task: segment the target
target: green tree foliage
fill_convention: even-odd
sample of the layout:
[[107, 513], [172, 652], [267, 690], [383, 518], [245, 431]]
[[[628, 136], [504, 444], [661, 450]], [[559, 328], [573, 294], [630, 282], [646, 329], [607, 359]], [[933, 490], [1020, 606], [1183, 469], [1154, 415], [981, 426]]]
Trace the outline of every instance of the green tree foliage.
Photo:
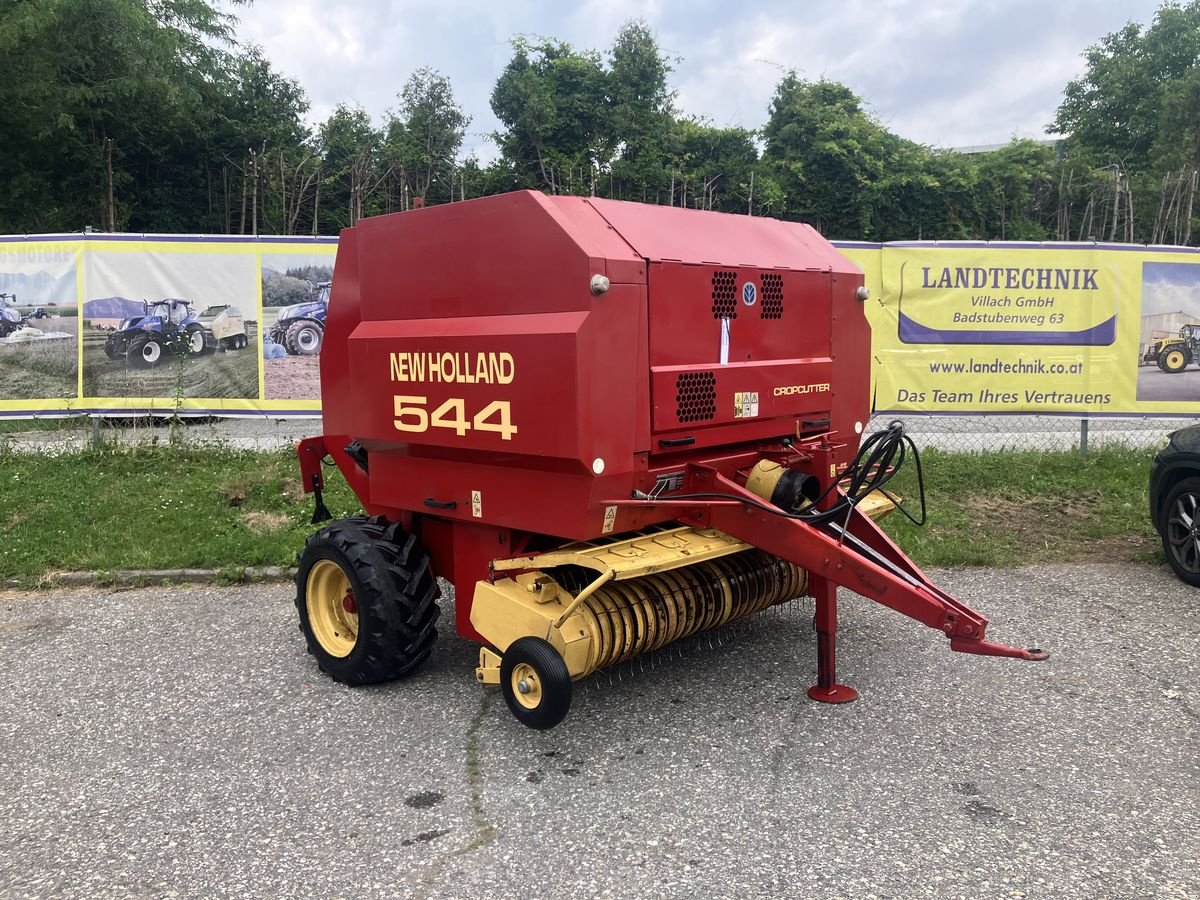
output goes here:
[[319, 145], [322, 161], [321, 199], [318, 211], [319, 230], [327, 232], [354, 225], [361, 217], [379, 212], [375, 205], [377, 189], [387, 173], [379, 170], [384, 136], [375, 129], [367, 112], [362, 108], [339, 104], [331, 115], [319, 128]]
[[197, 144], [209, 120], [217, 75], [226, 64], [232, 21], [199, 0], [159, 0], [153, 4], [136, 0], [25, 0], [7, 3], [0, 14], [0, 58], [4, 59], [5, 75], [0, 81], [0, 169], [12, 175], [11, 187], [0, 200], [0, 224], [7, 230], [78, 229], [81, 224], [102, 224], [108, 217], [107, 168], [111, 155], [116, 206], [111, 216], [117, 225], [138, 228], [171, 228], [185, 225], [194, 190], [185, 173], [200, 151]]
[[617, 197], [652, 202], [664, 202], [663, 192], [670, 177], [668, 170], [672, 140], [679, 137], [670, 133], [675, 125], [674, 94], [667, 83], [672, 67], [660, 49], [651, 31], [644, 22], [632, 21], [621, 28], [610, 52], [607, 74], [611, 132], [616, 143], [617, 153], [612, 165], [609, 193]]
[[385, 153], [391, 172], [389, 189], [400, 196], [393, 199], [392, 208], [407, 209], [409, 197], [444, 201], [453, 200], [460, 183], [457, 160], [470, 119], [456, 101], [449, 80], [432, 69], [422, 68], [413, 74], [400, 91], [400, 114], [390, 116], [386, 124]]
[[905, 230], [883, 211], [903, 212], [902, 196], [908, 189], [931, 186], [918, 169], [926, 153], [918, 146], [894, 136], [867, 113], [860, 98], [843, 85], [828, 80], [808, 81], [789, 71], [777, 86], [763, 133], [766, 142], [765, 157], [785, 193], [786, 214], [809, 221], [828, 234], [886, 239]]
[[276, 72], [259, 49], [236, 44], [233, 20], [215, 0], [10, 0], [0, 5], [0, 50], [6, 66], [0, 89], [1, 232], [76, 230], [86, 225], [127, 230], [253, 233], [333, 233], [367, 215], [523, 188], [806, 220], [833, 237], [883, 240], [920, 238], [1097, 239], [1188, 242], [1191, 238], [1200, 149], [1200, 0], [1165, 1], [1148, 28], [1131, 23], [1087, 49], [1085, 74], [1067, 85], [1053, 127], [1070, 135], [1063, 146], [1020, 140], [991, 152], [963, 154], [921, 146], [890, 132], [847, 85], [786, 73], [777, 86], [761, 130], [721, 126], [678, 109], [670, 81], [674, 64], [644, 21], [626, 22], [603, 54], [549, 38], [517, 38], [490, 100], [502, 127], [494, 136], [500, 157], [487, 165], [462, 152], [469, 120], [446, 77], [429, 68], [416, 70], [397, 94], [398, 106], [377, 126], [365, 110], [342, 104], [315, 129], [304, 124], [309, 103], [300, 85]]
[[1109, 239], [1188, 242], [1191, 236], [1197, 170], [1200, 166], [1200, 0], [1183, 3], [1164, 2], [1148, 29], [1131, 22], [1087, 49], [1085, 75], [1069, 83], [1051, 128], [1068, 136], [1067, 155], [1073, 190], [1061, 200], [1069, 208], [1077, 231]]
[[577, 51], [565, 42], [545, 39], [534, 44], [522, 37], [513, 41], [514, 55], [501, 75], [491, 96], [491, 107], [506, 129], [494, 135], [506, 165], [516, 174], [520, 187], [535, 187], [555, 193], [588, 193], [596, 171], [607, 166], [613, 155], [616, 143], [612, 128], [607, 75], [598, 53]]

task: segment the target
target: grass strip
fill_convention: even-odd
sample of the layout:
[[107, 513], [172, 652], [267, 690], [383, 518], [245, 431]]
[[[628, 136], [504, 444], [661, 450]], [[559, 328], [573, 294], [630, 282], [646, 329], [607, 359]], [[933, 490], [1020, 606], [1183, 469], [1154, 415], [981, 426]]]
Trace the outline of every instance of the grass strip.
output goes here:
[[[311, 529], [312, 498], [303, 495], [295, 455], [290, 449], [268, 452], [223, 448], [152, 447], [86, 450], [55, 456], [0, 451], [0, 579], [17, 578], [34, 582], [50, 572], [69, 570], [106, 571], [125, 569], [214, 568], [291, 565]], [[338, 472], [332, 469], [325, 501], [336, 517], [361, 513], [359, 505]]]
[[[928, 523], [920, 529], [895, 512], [885, 522], [885, 529], [920, 566], [1014, 566], [1025, 564], [1090, 561], [1163, 561], [1161, 546], [1148, 518], [1148, 479], [1152, 450], [1105, 447], [1082, 456], [1076, 451], [1042, 452], [1001, 451], [972, 454], [953, 454], [930, 450], [920, 455], [925, 475]], [[918, 511], [915, 467], [910, 460], [889, 486], [905, 496], [914, 515]]]
[[[55, 571], [290, 566], [311, 529], [312, 498], [303, 495], [292, 451], [250, 451], [223, 447], [176, 447], [98, 448], [54, 456], [9, 452], [0, 449], [0, 577], [34, 584]], [[928, 451], [923, 456], [929, 513], [927, 527], [917, 528], [895, 512], [883, 525], [905, 551], [923, 566], [996, 566], [1075, 561], [1151, 561], [1163, 558], [1145, 510], [1150, 451], [1106, 448], [1082, 457], [1076, 452], [1010, 452], [951, 454]], [[359, 514], [361, 508], [336, 469], [330, 469], [326, 501], [335, 517]], [[916, 508], [916, 473], [911, 461], [890, 484]]]

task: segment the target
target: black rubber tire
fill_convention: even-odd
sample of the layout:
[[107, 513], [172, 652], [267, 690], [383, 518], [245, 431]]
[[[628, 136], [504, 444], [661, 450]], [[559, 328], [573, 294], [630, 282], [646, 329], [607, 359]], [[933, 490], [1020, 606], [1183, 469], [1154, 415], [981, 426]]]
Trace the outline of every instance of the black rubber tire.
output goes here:
[[[145, 369], [154, 367], [161, 362], [165, 353], [165, 348], [162, 342], [157, 337], [143, 334], [133, 337], [129, 342], [126, 353], [127, 364], [132, 368]], [[159, 349], [157, 357], [152, 360], [147, 360], [143, 353], [148, 344], [156, 344]]]
[[[1163, 371], [1170, 373], [1176, 373], [1184, 371], [1190, 362], [1190, 355], [1186, 352], [1176, 347], [1165, 350], [1159, 357], [1159, 364]], [[1178, 358], [1173, 364], [1171, 360], [1176, 354]]]
[[323, 326], [311, 321], [301, 320], [288, 326], [285, 338], [285, 346], [288, 352], [293, 355], [310, 356], [319, 355], [323, 342]]
[[[315, 657], [320, 669], [335, 680], [354, 686], [384, 682], [410, 675], [429, 658], [437, 637], [439, 585], [430, 566], [429, 557], [415, 537], [406, 533], [398, 523], [389, 523], [381, 517], [356, 517], [334, 521], [309, 537], [298, 559], [296, 607], [309, 652]], [[356, 642], [349, 655], [340, 658], [327, 653], [315, 636], [309, 621], [306, 590], [309, 572], [316, 562], [323, 559], [336, 563], [349, 579], [357, 605], [359, 627]]]
[[[500, 684], [506, 703], [517, 720], [528, 727], [541, 730], [553, 728], [563, 720], [569, 711], [572, 699], [572, 682], [566, 665], [560, 654], [545, 640], [530, 635], [514, 641], [502, 655], [500, 673]], [[525, 707], [516, 697], [512, 682], [512, 671], [520, 664], [526, 664], [536, 672], [542, 693], [541, 702], [534, 708]]]
[[124, 358], [126, 355], [125, 350], [119, 347], [118, 344], [123, 343], [123, 339], [118, 341], [114, 336], [109, 336], [105, 342], [105, 353], [108, 358], [114, 360]]
[[1200, 587], [1200, 527], [1194, 531], [1180, 517], [1181, 513], [1188, 514], [1195, 522], [1200, 512], [1200, 478], [1194, 477], [1182, 480], [1171, 489], [1163, 506], [1161, 539], [1166, 560], [1178, 578], [1189, 585]]

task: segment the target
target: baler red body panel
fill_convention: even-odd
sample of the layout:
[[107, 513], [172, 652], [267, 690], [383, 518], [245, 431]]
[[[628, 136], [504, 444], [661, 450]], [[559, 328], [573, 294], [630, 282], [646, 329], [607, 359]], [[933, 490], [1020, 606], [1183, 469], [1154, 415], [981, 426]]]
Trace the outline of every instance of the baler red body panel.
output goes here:
[[[605, 499], [653, 489], [659, 463], [691, 459], [705, 449], [830, 430], [835, 408], [848, 411], [850, 433], [867, 418], [868, 344], [839, 347], [831, 331], [835, 317], [866, 334], [862, 305], [854, 296], [863, 276], [807, 227], [770, 220], [582, 198], [516, 193], [364, 220], [342, 234], [322, 364], [322, 392], [326, 432], [357, 438], [371, 456], [367, 508], [428, 511], [427, 500], [455, 507], [437, 507], [444, 518], [485, 521], [532, 532], [581, 539], [599, 534]], [[608, 291], [594, 295], [589, 284], [595, 274], [609, 278]], [[634, 523], [623, 511], [614, 530], [627, 531]], [[839, 362], [850, 375], [834, 381]]]

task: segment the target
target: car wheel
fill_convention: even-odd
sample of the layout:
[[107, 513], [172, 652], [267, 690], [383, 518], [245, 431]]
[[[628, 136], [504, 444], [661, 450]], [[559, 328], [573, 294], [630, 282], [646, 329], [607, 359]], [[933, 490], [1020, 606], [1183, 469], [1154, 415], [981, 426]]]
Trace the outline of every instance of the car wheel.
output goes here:
[[1185, 479], [1176, 485], [1167, 496], [1161, 534], [1164, 552], [1167, 562], [1178, 577], [1187, 584], [1200, 588], [1200, 478], [1195, 477]]

